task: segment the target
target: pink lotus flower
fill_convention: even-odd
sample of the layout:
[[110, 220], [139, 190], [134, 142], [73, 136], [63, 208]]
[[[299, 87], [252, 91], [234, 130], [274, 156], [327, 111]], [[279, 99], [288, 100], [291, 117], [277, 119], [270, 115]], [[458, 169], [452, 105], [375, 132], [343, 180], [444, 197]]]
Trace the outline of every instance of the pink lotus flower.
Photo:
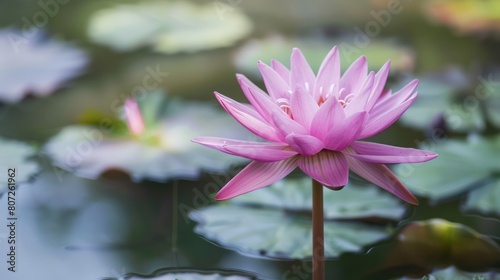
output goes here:
[[316, 77], [299, 49], [294, 49], [291, 56], [291, 71], [273, 59], [271, 67], [259, 61], [258, 66], [269, 94], [267, 94], [242, 75], [236, 75], [240, 85], [251, 105], [239, 103], [215, 91], [216, 97], [223, 107], [242, 125], [255, 134], [263, 138], [267, 142], [256, 142], [207, 137], [196, 138], [193, 141], [226, 153], [254, 160], [223, 187], [215, 197], [220, 200], [228, 199], [267, 186], [285, 177], [298, 166], [305, 173], [328, 188], [339, 189], [347, 184], [349, 169], [371, 182], [379, 186], [409, 203], [418, 205], [418, 201], [384, 164], [424, 162], [435, 158], [437, 154], [427, 151], [360, 141], [359, 140], [373, 136], [386, 129], [398, 119], [416, 99], [417, 95], [414, 91], [418, 84], [416, 79], [394, 94], [384, 88], [390, 68], [389, 60], [377, 73], [367, 73], [367, 65], [366, 58], [362, 56], [353, 63], [345, 73], [341, 76], [340, 59], [337, 47], [334, 47], [324, 60]]

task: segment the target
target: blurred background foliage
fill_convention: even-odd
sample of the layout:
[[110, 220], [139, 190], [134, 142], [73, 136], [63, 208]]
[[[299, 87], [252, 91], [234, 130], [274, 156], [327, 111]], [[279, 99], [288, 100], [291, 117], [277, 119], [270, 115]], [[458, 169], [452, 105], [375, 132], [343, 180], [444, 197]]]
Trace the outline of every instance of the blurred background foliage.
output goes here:
[[[327, 277], [338, 279], [383, 279], [409, 277], [432, 279], [497, 279], [500, 266], [498, 245], [500, 241], [500, 169], [498, 165], [500, 114], [500, 3], [494, 0], [364, 0], [348, 1], [250, 0], [182, 1], [154, 0], [2, 0], [0, 4], [0, 26], [5, 33], [14, 32], [20, 46], [35, 42], [34, 50], [13, 54], [12, 42], [0, 45], [0, 74], [22, 73], [0, 85], [0, 103], [1, 167], [14, 163], [23, 173], [19, 181], [33, 177], [30, 183], [23, 182], [17, 194], [19, 205], [19, 272], [11, 275], [2, 267], [0, 279], [97, 279], [102, 277], [138, 279], [178, 277], [178, 273], [192, 273], [185, 279], [307, 279], [310, 269], [305, 248], [297, 245], [310, 239], [307, 232], [309, 206], [302, 199], [308, 195], [306, 190], [288, 181], [286, 194], [277, 186], [240, 202], [214, 203], [213, 194], [241, 168], [235, 165], [221, 173], [208, 172], [206, 167], [196, 167], [202, 174], [194, 181], [181, 177], [162, 183], [149, 181], [131, 182], [128, 173], [110, 166], [97, 181], [81, 178], [70, 168], [55, 164], [58, 160], [43, 148], [49, 139], [57, 141], [59, 132], [71, 125], [97, 125], [105, 117], [120, 125], [120, 108], [127, 97], [147, 94], [144, 88], [161, 91], [175, 99], [217, 106], [212, 94], [215, 90], [241, 101], [245, 100], [233, 74], [243, 73], [262, 86], [257, 67], [257, 59], [269, 63], [275, 57], [286, 65], [292, 48], [300, 47], [315, 70], [332, 45], [339, 45], [344, 68], [359, 55], [367, 55], [370, 70], [377, 70], [388, 59], [392, 60], [390, 84], [397, 91], [408, 79], [420, 78], [419, 99], [398, 124], [373, 139], [379, 142], [402, 146], [417, 146], [440, 153], [440, 157], [433, 162], [413, 167], [398, 166], [397, 173], [420, 198], [421, 206], [411, 207], [389, 200], [367, 201], [366, 192], [346, 192], [340, 207], [334, 199], [328, 226], [332, 231], [330, 259], [327, 263]], [[49, 54], [36, 52], [54, 44], [66, 44], [67, 49], [85, 53], [87, 59], [71, 69], [54, 68], [62, 59], [69, 60], [60, 49]], [[121, 141], [124, 131], [121, 126], [116, 134], [103, 135], [113, 141]], [[165, 108], [177, 115], [184, 107], [174, 102]], [[352, 226], [371, 237], [357, 236], [342, 224]], [[51, 148], [63, 154], [67, 146], [56, 142]], [[51, 82], [40, 90], [33, 86], [41, 80]], [[397, 219], [379, 215], [391, 211], [399, 213]], [[6, 86], [16, 84], [25, 91], [16, 92]], [[14, 94], [18, 100], [12, 102], [2, 97]], [[127, 160], [148, 169], [134, 157]], [[258, 236], [256, 229], [275, 234]], [[0, 200], [1, 207], [7, 203], [5, 193]], [[43, 78], [49, 72], [59, 80]], [[260, 228], [251, 226], [267, 218]], [[293, 230], [293, 238], [288, 239], [287, 230]], [[353, 184], [364, 184], [356, 176]], [[37, 57], [51, 59], [40, 62]], [[289, 205], [301, 205], [298, 210]]]

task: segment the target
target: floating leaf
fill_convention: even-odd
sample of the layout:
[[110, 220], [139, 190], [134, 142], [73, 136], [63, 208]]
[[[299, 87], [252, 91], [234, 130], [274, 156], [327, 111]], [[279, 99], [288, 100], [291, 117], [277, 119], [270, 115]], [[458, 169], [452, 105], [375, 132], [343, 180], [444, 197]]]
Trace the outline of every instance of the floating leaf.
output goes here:
[[451, 265], [450, 267], [432, 272], [433, 273], [422, 278], [402, 278], [405, 280], [413, 279], [430, 280], [447, 280], [451, 279], [456, 280], [500, 280], [500, 274], [492, 272], [485, 273], [471, 272], [467, 272], [461, 271]]
[[484, 0], [480, 1], [472, 0], [462, 0], [458, 1], [454, 0], [429, 0], [424, 2], [426, 6], [426, 12], [433, 18], [445, 24], [452, 26], [462, 32], [469, 33], [489, 31], [500, 31], [500, 2], [493, 0]]
[[[487, 201], [483, 201], [479, 199], [490, 195], [489, 199], [495, 200], [494, 193], [495, 189], [487, 186], [483, 189], [474, 189], [484, 184], [496, 184], [498, 174], [500, 170], [500, 135], [495, 138], [470, 137], [467, 141], [449, 140], [435, 147], [434, 152], [438, 153], [439, 157], [432, 161], [426, 164], [416, 164], [409, 167], [405, 165], [398, 166], [395, 171], [411, 191], [419, 195], [429, 197], [434, 201], [438, 201], [447, 198], [472, 190], [467, 207], [469, 209], [474, 209], [484, 212], [493, 212], [500, 213], [500, 203], [492, 206]], [[484, 208], [478, 205], [485, 203]]]
[[495, 214], [500, 216], [500, 178], [490, 181], [483, 186], [479, 188], [472, 190], [468, 196], [465, 204], [464, 208], [468, 210], [475, 210], [483, 213], [490, 214]]
[[[35, 148], [29, 145], [16, 141], [0, 138], [0, 165], [2, 172], [0, 172], [0, 194], [6, 191], [8, 186], [8, 180], [10, 177], [14, 178], [17, 187], [18, 185], [26, 182], [40, 170], [39, 165], [29, 158], [34, 156], [36, 152]], [[15, 169], [15, 172], [9, 172], [8, 169]], [[14, 176], [9, 176], [10, 173]]]
[[[340, 191], [324, 191], [324, 197], [325, 211], [325, 218], [330, 219], [352, 219], [374, 217], [392, 220], [399, 220], [404, 214], [406, 209], [399, 201], [389, 194], [381, 191], [377, 188], [370, 185], [364, 186], [357, 184], [351, 181], [348, 186]], [[300, 179], [281, 180], [271, 186], [232, 199], [231, 202], [237, 205], [250, 206], [255, 205], [291, 211], [310, 211], [312, 207], [311, 179], [307, 177]]]
[[[310, 215], [311, 205], [305, 200], [311, 197], [311, 189], [309, 180], [288, 179], [242, 197], [235, 198], [227, 202], [197, 210], [191, 212], [190, 217], [199, 223], [196, 229], [198, 233], [227, 247], [237, 249], [245, 253], [255, 254], [278, 258], [299, 259], [311, 257], [312, 245], [310, 241], [312, 232]], [[360, 252], [366, 246], [387, 238], [390, 234], [389, 228], [353, 221], [337, 221], [333, 219], [351, 219], [377, 217], [393, 219], [401, 218], [404, 213], [404, 208], [395, 199], [380, 192], [374, 188], [366, 188], [349, 184], [341, 192], [325, 191], [325, 208], [326, 218], [324, 226], [325, 236], [325, 256], [330, 257], [336, 257], [345, 252]], [[363, 191], [368, 192], [361, 197], [355, 197]], [[334, 197], [339, 194], [339, 198]]]
[[[419, 97], [415, 103], [406, 111], [400, 119], [402, 124], [421, 129], [426, 129], [438, 118], [443, 117], [448, 129], [459, 132], [477, 131], [485, 129], [485, 122], [483, 118], [478, 99], [467, 94], [468, 90], [471, 86], [465, 74], [455, 68], [447, 71], [420, 78], [418, 87]], [[409, 77], [397, 84], [403, 86], [415, 77]], [[470, 102], [475, 102], [471, 106]]]
[[130, 273], [123, 275], [118, 278], [106, 278], [103, 280], [138, 280], [142, 279], [161, 280], [231, 280], [254, 280], [258, 278], [256, 276], [246, 272], [239, 271], [219, 270], [215, 271], [211, 271], [188, 268], [162, 268], [157, 270], [149, 275], [145, 275], [134, 273]]
[[[190, 140], [201, 134], [223, 137], [250, 137], [249, 133], [235, 122], [231, 117], [216, 109], [210, 104], [169, 100], [162, 100], [163, 93], [152, 93], [140, 102], [142, 111], [146, 113], [146, 131], [144, 135], [136, 136], [124, 133], [122, 129], [116, 129], [123, 126], [123, 122], [115, 123], [111, 122], [112, 118], [104, 119], [109, 121], [106, 126], [77, 125], [66, 127], [46, 144], [45, 151], [53, 160], [55, 165], [81, 176], [95, 179], [107, 171], [112, 170], [118, 170], [128, 173], [134, 182], [144, 179], [159, 181], [164, 181], [174, 178], [181, 178], [192, 179], [197, 178], [202, 170], [208, 170], [218, 172], [226, 170], [230, 165], [245, 163], [245, 159], [224, 154], [194, 144]], [[156, 105], [164, 102], [168, 104], [160, 109]]]
[[222, 18], [212, 4], [201, 5], [183, 1], [153, 1], [134, 4], [121, 5], [99, 11], [89, 20], [88, 35], [94, 42], [108, 46], [119, 51], [128, 51], [147, 46], [152, 46], [156, 51], [165, 53], [192, 52], [207, 49], [230, 46], [250, 33], [252, 29], [252, 24], [246, 16], [233, 8], [230, 13], [225, 13]]
[[332, 41], [328, 40], [292, 39], [277, 36], [273, 36], [258, 40], [252, 40], [247, 43], [239, 50], [235, 56], [234, 62], [239, 71], [245, 74], [250, 74], [256, 77], [261, 77], [257, 69], [256, 62], [260, 60], [266, 63], [270, 63], [271, 58], [281, 62], [288, 62], [289, 58], [284, 50], [290, 50], [296, 47], [302, 50], [313, 70], [317, 71], [327, 53], [331, 50], [332, 46], [337, 45], [341, 52], [346, 54], [341, 56], [341, 65], [343, 72], [356, 59], [361, 55], [365, 55], [370, 62], [369, 64], [370, 70], [378, 71], [381, 66], [390, 58], [392, 70], [409, 70], [413, 68], [414, 60], [414, 56], [412, 51], [393, 42], [388, 40], [383, 41], [377, 40], [372, 40], [366, 48], [359, 49], [346, 43], [353, 40], [349, 38], [340, 38]]
[[[500, 129], [500, 77], [497, 73], [493, 73], [486, 77], [479, 76], [475, 85], [461, 71], [452, 69], [445, 72], [435, 74], [420, 79], [420, 83], [418, 89], [419, 93], [419, 97], [415, 103], [407, 110], [400, 120], [403, 124], [417, 128], [423, 129], [428, 128], [435, 119], [442, 116], [446, 123], [446, 127], [453, 131], [460, 132], [481, 131], [485, 129], [487, 122]], [[399, 84], [403, 85], [410, 80], [406, 79]]]
[[16, 103], [23, 99], [27, 94], [32, 94], [36, 96], [46, 96], [52, 93], [67, 80], [76, 76], [80, 73], [87, 62], [87, 55], [82, 51], [77, 49], [70, 45], [54, 40], [45, 39], [41, 29], [36, 28], [28, 31], [24, 30], [6, 29], [0, 30], [0, 102], [11, 103]]

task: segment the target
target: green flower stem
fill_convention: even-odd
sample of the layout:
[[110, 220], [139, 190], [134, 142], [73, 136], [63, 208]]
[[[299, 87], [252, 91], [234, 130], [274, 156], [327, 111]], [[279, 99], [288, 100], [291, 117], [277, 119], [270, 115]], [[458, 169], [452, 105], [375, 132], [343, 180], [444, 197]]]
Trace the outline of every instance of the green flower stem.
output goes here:
[[325, 280], [324, 263], [324, 225], [323, 190], [323, 185], [315, 180], [313, 178], [312, 183], [312, 195], [313, 201], [312, 216], [313, 238], [313, 244], [312, 270], [313, 280]]

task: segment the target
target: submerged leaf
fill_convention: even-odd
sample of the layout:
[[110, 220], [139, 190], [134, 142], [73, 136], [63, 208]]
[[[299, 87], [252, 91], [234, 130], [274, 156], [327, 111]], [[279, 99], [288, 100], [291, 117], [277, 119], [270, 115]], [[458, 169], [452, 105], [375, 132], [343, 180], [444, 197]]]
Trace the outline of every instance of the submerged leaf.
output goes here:
[[184, 1], [173, 2], [167, 1], [154, 1], [150, 2], [142, 2], [135, 4], [126, 4], [98, 11], [90, 20], [87, 33], [93, 41], [110, 47], [119, 51], [128, 51], [147, 46], [152, 46], [156, 51], [166, 53], [189, 52], [229, 46], [248, 35], [252, 29], [252, 23], [245, 15], [231, 7], [231, 12], [219, 14], [212, 4], [201, 5]]
[[[397, 243], [389, 256], [381, 266], [381, 270], [394, 270], [398, 268], [406, 268], [407, 272], [411, 271], [417, 275], [422, 275], [427, 274], [435, 269], [444, 268], [454, 266], [465, 271], [483, 271], [500, 267], [500, 247], [491, 239], [462, 224], [454, 223], [440, 219], [432, 219], [430, 220], [413, 222], [406, 225], [400, 232], [397, 237]], [[458, 279], [452, 277], [443, 279]]]
[[[271, 257], [291, 259], [300, 259], [310, 257], [312, 250], [311, 237], [312, 233], [311, 222], [311, 206], [309, 202], [311, 198], [310, 180], [287, 179], [273, 185], [233, 199], [224, 204], [220, 204], [193, 211], [189, 216], [199, 224], [195, 230], [200, 234], [223, 245], [247, 253]], [[356, 219], [376, 217], [390, 219], [399, 219], [404, 213], [404, 208], [396, 199], [379, 191], [375, 188], [366, 188], [349, 184], [340, 192], [330, 191], [325, 191], [325, 255], [330, 258], [336, 257], [345, 252], [360, 252], [366, 246], [387, 238], [391, 234], [388, 228], [378, 225], [364, 223], [357, 221], [337, 221], [332, 219]], [[372, 200], [375, 205], [370, 205]]]

